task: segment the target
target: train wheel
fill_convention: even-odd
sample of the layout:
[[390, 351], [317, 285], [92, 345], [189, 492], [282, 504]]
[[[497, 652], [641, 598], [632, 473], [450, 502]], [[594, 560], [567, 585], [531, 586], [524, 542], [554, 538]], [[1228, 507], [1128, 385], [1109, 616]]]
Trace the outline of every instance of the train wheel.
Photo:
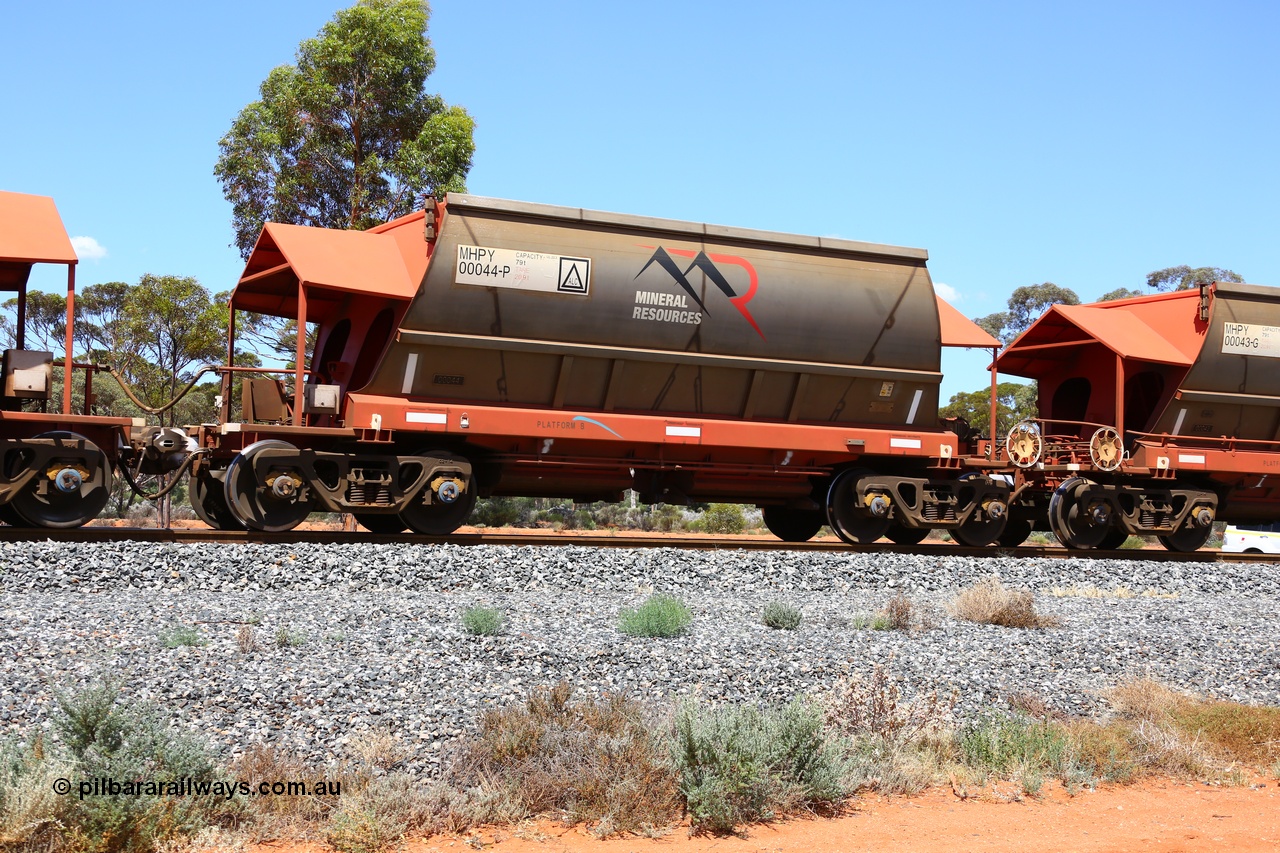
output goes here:
[[926, 538], [930, 532], [930, 528], [910, 528], [896, 524], [891, 524], [885, 535], [890, 541], [902, 546], [912, 546], [918, 544]]
[[857, 484], [862, 477], [871, 476], [873, 472], [857, 469], [849, 469], [834, 478], [828, 493], [827, 506], [828, 523], [839, 538], [849, 544], [869, 544], [884, 536], [889, 529], [891, 523], [888, 517], [879, 517], [860, 504], [857, 492]]
[[1048, 520], [1052, 531], [1062, 544], [1069, 549], [1084, 550], [1096, 548], [1106, 537], [1111, 528], [1109, 523], [1098, 523], [1079, 499], [1079, 492], [1091, 485], [1087, 479], [1074, 477], [1062, 483], [1054, 492], [1049, 501]]
[[802, 542], [807, 541], [817, 534], [825, 522], [823, 515], [817, 511], [801, 510], [777, 506], [767, 506], [762, 509], [763, 521], [770, 532], [784, 542]]
[[12, 508], [11, 504], [0, 504], [0, 521], [12, 527], [18, 527], [23, 528], [31, 526]]
[[[420, 498], [426, 496], [421, 492], [413, 498], [399, 516], [412, 531], [426, 535], [445, 536], [450, 534], [467, 521], [474, 509], [477, 499], [474, 477], [460, 490], [443, 488], [432, 495], [432, 503], [422, 503]], [[466, 460], [456, 454], [428, 449], [415, 454], [433, 460], [456, 460], [463, 464]], [[424, 491], [436, 488], [431, 481], [422, 487]], [[444, 500], [450, 492], [455, 496], [453, 500]]]
[[224, 487], [226, 503], [237, 520], [250, 529], [271, 532], [282, 532], [292, 529], [302, 522], [312, 511], [314, 502], [309, 496], [303, 500], [300, 496], [306, 486], [299, 488], [293, 478], [278, 476], [271, 483], [258, 483], [254, 473], [253, 463], [257, 456], [268, 450], [297, 450], [291, 444], [277, 440], [263, 440], [250, 445], [235, 457], [227, 468]]
[[451, 534], [469, 518], [475, 506], [477, 499], [475, 491], [469, 488], [452, 503], [447, 504], [437, 501], [429, 505], [413, 500], [399, 516], [414, 532], [426, 535], [443, 536]]
[[[36, 439], [50, 439], [69, 449], [86, 451], [92, 461], [86, 466], [78, 453], [61, 466], [56, 454], [52, 458], [51, 479], [42, 471], [13, 497], [7, 507], [29, 526], [62, 529], [79, 527], [98, 516], [109, 500], [112, 486], [111, 466], [105, 454], [92, 442], [80, 435], [70, 432], [59, 431], [39, 434]], [[38, 492], [43, 480], [45, 494]]]
[[1129, 536], [1128, 532], [1118, 527], [1112, 527], [1098, 545], [1098, 548], [1102, 550], [1116, 550], [1127, 541]]
[[190, 500], [193, 510], [200, 519], [211, 528], [221, 530], [242, 530], [246, 527], [232, 511], [226, 500], [224, 483], [210, 476], [202, 475], [190, 478]]
[[1012, 548], [1021, 545], [1030, 535], [1032, 531], [1032, 525], [1030, 521], [1010, 519], [1006, 525], [1004, 530], [997, 539], [999, 545], [1006, 548]]
[[[1008, 522], [1008, 513], [1006, 501], [1003, 498], [989, 502], [1001, 510], [998, 515], [988, 515], [984, 504], [977, 512], [972, 513], [964, 523], [950, 531], [954, 539], [961, 544], [971, 547], [985, 547], [997, 542]], [[978, 480], [986, 480], [981, 474], [966, 474], [960, 478], [962, 482], [967, 479]]]
[[394, 514], [353, 513], [354, 517], [358, 523], [370, 532], [382, 534], [396, 534], [407, 530], [407, 524], [399, 515]]
[[1193, 526], [1184, 526], [1174, 533], [1166, 536], [1159, 536], [1158, 539], [1167, 550], [1175, 552], [1191, 552], [1197, 550], [1206, 543], [1212, 532], [1212, 525], [1203, 527]]

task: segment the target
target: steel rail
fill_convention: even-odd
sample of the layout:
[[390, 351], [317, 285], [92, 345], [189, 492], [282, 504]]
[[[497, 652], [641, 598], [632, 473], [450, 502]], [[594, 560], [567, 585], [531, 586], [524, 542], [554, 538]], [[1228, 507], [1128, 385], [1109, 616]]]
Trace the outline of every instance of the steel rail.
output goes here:
[[1030, 557], [1139, 560], [1203, 563], [1280, 563], [1280, 556], [1202, 550], [1188, 553], [1143, 549], [1073, 551], [1057, 546], [971, 547], [950, 543], [924, 543], [908, 546], [885, 543], [853, 546], [831, 539], [794, 543], [785, 543], [769, 536], [734, 538], [666, 534], [650, 536], [627, 534], [568, 535], [542, 531], [461, 533], [440, 537], [411, 534], [377, 534], [364, 531], [318, 530], [296, 530], [280, 533], [184, 528], [171, 529], [95, 526], [67, 529], [23, 528], [0, 526], [0, 542], [45, 541], [85, 543], [129, 541], [163, 543], [322, 544], [366, 543], [440, 546], [466, 546], [489, 545], [545, 547], [673, 548], [700, 550], [780, 551], [912, 554], [936, 557]]

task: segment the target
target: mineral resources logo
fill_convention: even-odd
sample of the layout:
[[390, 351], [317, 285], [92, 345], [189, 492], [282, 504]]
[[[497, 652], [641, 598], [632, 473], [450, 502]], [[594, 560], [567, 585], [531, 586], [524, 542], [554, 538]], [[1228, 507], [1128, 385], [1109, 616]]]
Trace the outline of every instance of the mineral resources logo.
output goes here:
[[[701, 251], [656, 247], [653, 254], [634, 278], [639, 279], [650, 267], [656, 265], [666, 272], [682, 289], [683, 293], [637, 290], [633, 318], [700, 325], [703, 315], [712, 313], [699, 296], [688, 276], [695, 271], [699, 271], [716, 286], [762, 339], [767, 339], [747, 307], [758, 290], [758, 278], [754, 267], [744, 258]], [[719, 265], [737, 266], [746, 272], [748, 280], [747, 289], [742, 295], [738, 294]], [[684, 270], [674, 257], [693, 259]], [[689, 299], [701, 310], [697, 311], [690, 310]]]

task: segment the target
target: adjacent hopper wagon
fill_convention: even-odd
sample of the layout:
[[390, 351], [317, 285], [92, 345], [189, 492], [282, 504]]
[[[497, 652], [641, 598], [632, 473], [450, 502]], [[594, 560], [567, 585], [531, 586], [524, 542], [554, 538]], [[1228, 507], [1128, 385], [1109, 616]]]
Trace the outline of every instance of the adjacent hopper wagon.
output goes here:
[[1020, 492], [1013, 516], [1042, 518], [1062, 542], [1072, 548], [1114, 547], [1131, 535], [1155, 535], [1169, 550], [1192, 551], [1207, 542], [1214, 520], [1243, 521], [1280, 518], [1280, 316], [1280, 289], [1221, 282], [1200, 288], [1121, 301], [1078, 306], [1055, 305], [1000, 355], [996, 366], [1004, 373], [1032, 378], [1039, 382], [1039, 419], [1016, 425], [1006, 440], [1008, 459], [1017, 471]]

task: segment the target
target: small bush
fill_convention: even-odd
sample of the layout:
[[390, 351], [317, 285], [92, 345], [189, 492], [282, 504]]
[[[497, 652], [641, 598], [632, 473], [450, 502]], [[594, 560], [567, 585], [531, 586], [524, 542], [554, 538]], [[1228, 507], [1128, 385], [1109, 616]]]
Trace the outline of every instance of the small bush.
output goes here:
[[869, 677], [858, 675], [838, 683], [835, 689], [823, 699], [822, 706], [827, 724], [851, 738], [876, 738], [892, 746], [905, 745], [942, 731], [951, 718], [957, 697], [940, 698], [936, 692], [923, 695], [909, 703], [901, 701], [900, 688], [884, 666], [876, 664]]
[[801, 611], [795, 606], [780, 602], [771, 602], [765, 606], [761, 618], [764, 625], [773, 629], [794, 630], [801, 624], [802, 618]]
[[532, 520], [536, 511], [535, 498], [498, 497], [479, 500], [469, 519], [469, 523], [477, 526], [494, 527], [527, 526]]
[[237, 632], [236, 639], [237, 646], [242, 654], [249, 654], [257, 650], [259, 646], [257, 635], [253, 627], [249, 624], [245, 624], [240, 627]]
[[832, 806], [844, 796], [841, 780], [845, 768], [839, 747], [824, 734], [822, 711], [812, 703], [796, 699], [787, 706], [763, 711], [747, 706], [710, 709], [689, 703], [681, 707], [676, 717], [673, 756], [679, 780], [679, 788], [695, 829], [729, 833], [740, 823], [769, 819], [800, 808]]
[[29, 742], [10, 740], [0, 741], [0, 849], [55, 849], [55, 840], [65, 821], [70, 800], [66, 797], [55, 794], [53, 786], [58, 779], [73, 778], [73, 766], [68, 762], [46, 757], [43, 738], [38, 732]]
[[1045, 628], [1058, 626], [1061, 622], [1055, 617], [1036, 613], [1032, 592], [1028, 590], [1013, 590], [1004, 586], [998, 577], [990, 576], [977, 584], [962, 590], [952, 602], [949, 609], [958, 618], [973, 622], [1019, 628]]
[[669, 638], [684, 634], [692, 620], [692, 612], [679, 599], [669, 595], [655, 594], [643, 603], [639, 608], [622, 611], [619, 618], [619, 631], [635, 637]]
[[1129, 535], [1126, 539], [1119, 547], [1126, 550], [1143, 549], [1147, 543], [1147, 539], [1141, 536]]
[[163, 648], [170, 649], [181, 647], [200, 646], [207, 645], [205, 640], [198, 629], [192, 626], [177, 626], [160, 634], [159, 638]]
[[463, 628], [466, 633], [473, 636], [495, 636], [501, 633], [504, 621], [501, 612], [496, 609], [483, 607], [472, 607], [464, 611], [461, 618]]
[[[213, 782], [214, 768], [207, 748], [189, 736], [170, 730], [155, 709], [143, 705], [122, 706], [117, 686], [104, 683], [71, 696], [57, 695], [58, 710], [52, 722], [75, 767], [75, 776], [82, 779], [157, 780], [190, 778], [197, 782]], [[95, 851], [148, 850], [166, 838], [193, 833], [215, 810], [227, 804], [198, 797], [165, 797], [145, 793], [132, 796], [107, 796], [68, 800], [66, 820], [72, 836], [92, 844]]]
[[858, 630], [864, 630], [868, 629], [873, 630], [882, 631], [891, 629], [889, 618], [882, 613], [877, 612], [873, 614], [856, 614], [850, 621], [851, 627]]
[[668, 761], [664, 728], [651, 719], [638, 702], [615, 695], [592, 701], [570, 702], [572, 689], [563, 682], [552, 689], [534, 691], [523, 705], [490, 711], [483, 716], [478, 734], [465, 748], [455, 779], [464, 788], [478, 792], [473, 818], [478, 822], [501, 820], [513, 821], [546, 812], [561, 812], [568, 820], [592, 822], [597, 835], [641, 831], [670, 823], [679, 813], [674, 779]]
[[737, 504], [713, 503], [702, 513], [696, 524], [698, 529], [707, 533], [722, 534], [735, 534], [740, 533], [746, 528], [746, 518], [741, 506]]
[[913, 612], [913, 602], [906, 596], [899, 593], [891, 597], [887, 602], [882, 612], [887, 619], [891, 630], [907, 630], [911, 627]]
[[963, 763], [981, 774], [994, 774], [1004, 778], [1030, 771], [1047, 771], [1061, 778], [1068, 778], [1074, 763], [1074, 752], [1065, 730], [1060, 726], [1048, 721], [1035, 721], [1023, 716], [988, 715], [963, 727], [956, 735], [956, 745]]
[[283, 648], [296, 647], [304, 645], [307, 641], [307, 635], [302, 632], [294, 630], [290, 625], [282, 625], [277, 628], [274, 637], [276, 646]]

